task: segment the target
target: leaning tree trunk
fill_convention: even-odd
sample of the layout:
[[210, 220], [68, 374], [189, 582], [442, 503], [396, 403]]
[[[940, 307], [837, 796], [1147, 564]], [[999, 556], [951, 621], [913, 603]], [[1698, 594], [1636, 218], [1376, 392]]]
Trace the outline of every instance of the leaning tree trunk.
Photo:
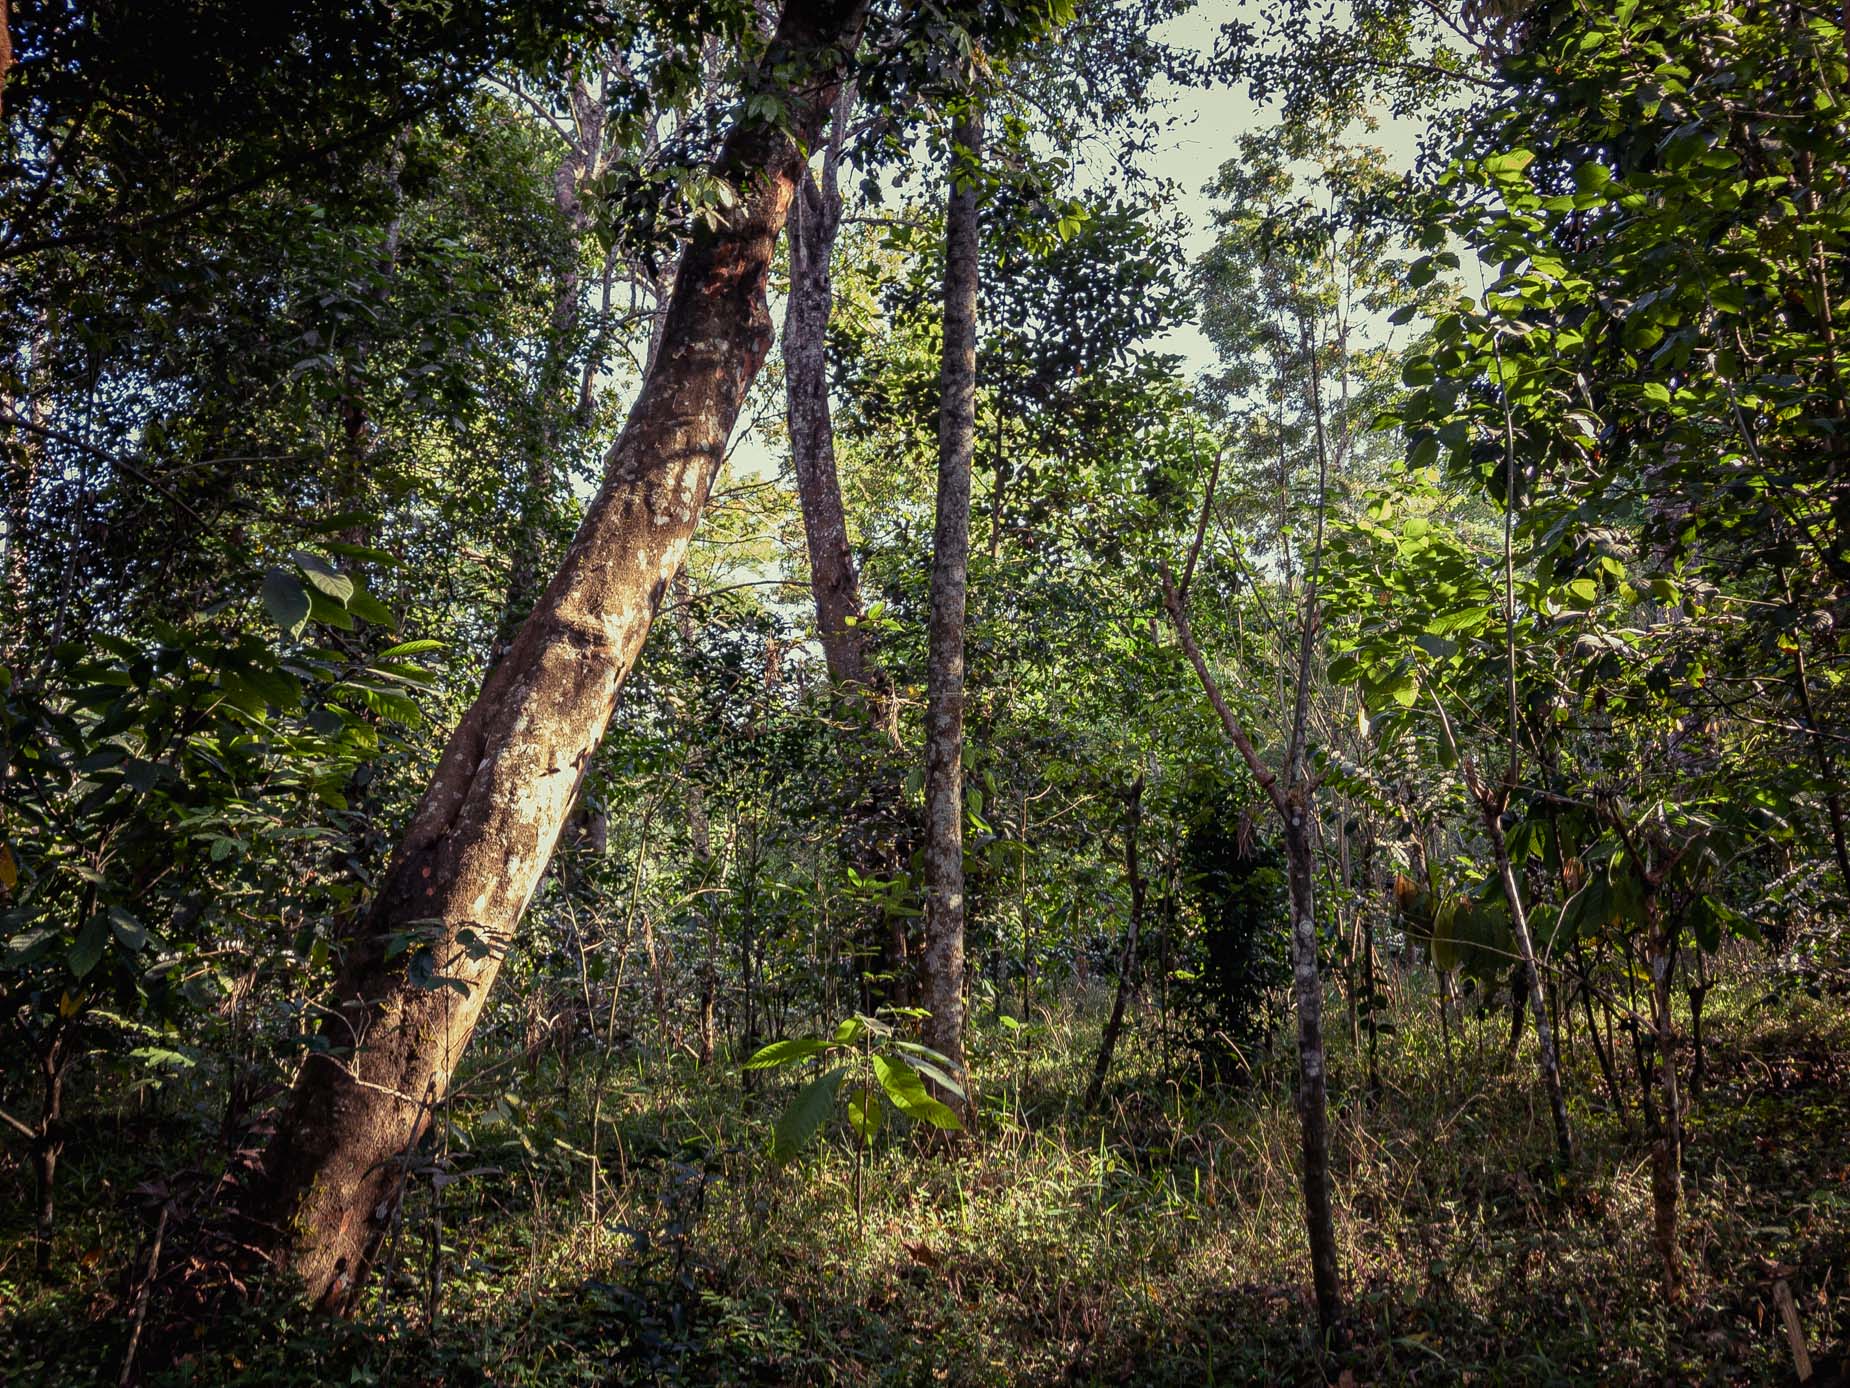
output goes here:
[[[833, 305], [831, 259], [843, 209], [838, 180], [841, 146], [854, 102], [854, 87], [848, 84], [838, 99], [819, 178], [805, 176], [800, 182], [786, 229], [791, 285], [782, 338], [786, 385], [786, 414], [808, 554], [817, 630], [831, 682], [845, 707], [898, 742], [895, 700], [870, 657], [865, 627], [861, 626], [862, 599], [847, 528], [835, 453], [825, 340]], [[894, 869], [878, 827], [904, 816], [897, 786], [877, 777], [867, 815], [843, 841], [854, 867], [870, 880]], [[888, 1000], [901, 1007], [908, 1003], [908, 934], [903, 917], [876, 921], [873, 948], [883, 954]]]
[[978, 192], [970, 166], [981, 158], [982, 123], [980, 110], [972, 101], [954, 121], [950, 154], [939, 435], [940, 450], [931, 594], [926, 725], [926, 840], [925, 844], [926, 940], [922, 963], [922, 1002], [931, 1014], [925, 1030], [929, 1044], [949, 1059], [957, 1073], [965, 1068], [962, 1044], [965, 904], [962, 853], [962, 754], [964, 703], [964, 646], [971, 474], [975, 421], [975, 356], [978, 277]]
[[1145, 887], [1139, 864], [1139, 837], [1144, 779], [1140, 774], [1128, 792], [1125, 837], [1126, 872], [1130, 891], [1130, 914], [1119, 964], [1119, 974], [1112, 1010], [1103, 1033], [1085, 1100], [1086, 1108], [1094, 1108], [1099, 1101], [1121, 1031], [1137, 957], [1145, 897]]
[[320, 1040], [301, 1068], [244, 1210], [255, 1220], [254, 1241], [301, 1281], [308, 1300], [338, 1310], [351, 1305], [399, 1191], [401, 1161], [444, 1094], [634, 660], [691, 538], [744, 398], [772, 342], [765, 282], [804, 158], [827, 117], [864, 22], [865, 0], [791, 0], [751, 86], [771, 98], [774, 122], [741, 115], [723, 144], [714, 171], [738, 188], [740, 201], [728, 223], [698, 231], [682, 256], [659, 350], [607, 463], [605, 479], [555, 577], [453, 734], [376, 895], [363, 930], [347, 947]]

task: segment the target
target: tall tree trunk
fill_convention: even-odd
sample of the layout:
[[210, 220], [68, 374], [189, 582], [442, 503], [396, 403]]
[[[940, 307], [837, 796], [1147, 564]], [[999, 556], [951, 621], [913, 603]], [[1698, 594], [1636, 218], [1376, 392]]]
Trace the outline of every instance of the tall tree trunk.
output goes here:
[[1131, 896], [1129, 918], [1119, 964], [1119, 974], [1112, 1010], [1102, 1035], [1085, 1101], [1087, 1108], [1095, 1107], [1099, 1101], [1121, 1030], [1136, 964], [1145, 896], [1145, 887], [1139, 864], [1139, 833], [1141, 822], [1141, 799], [1145, 781], [1140, 774], [1128, 792], [1125, 834], [1126, 873]]
[[854, 97], [849, 86], [838, 101], [819, 181], [806, 170], [792, 205], [787, 230], [791, 285], [782, 338], [786, 378], [787, 418], [807, 546], [819, 638], [831, 680], [839, 686], [856, 687], [866, 680], [864, 632], [854, 623], [862, 613], [858, 579], [848, 538], [836, 464], [826, 356], [826, 335], [833, 304], [831, 258], [843, 208], [837, 180], [840, 143]]
[[252, 1237], [301, 1281], [308, 1300], [332, 1308], [348, 1308], [364, 1277], [397, 1185], [393, 1168], [443, 1096], [635, 658], [691, 538], [745, 395], [772, 341], [765, 282], [807, 147], [822, 129], [865, 19], [865, 0], [792, 0], [750, 88], [771, 96], [780, 124], [741, 115], [723, 144], [714, 170], [741, 193], [729, 222], [697, 231], [681, 259], [660, 350], [607, 462], [605, 480], [558, 572], [452, 736], [339, 974], [319, 1048], [305, 1059], [244, 1210], [257, 1221]]
[[1291, 929], [1291, 950], [1298, 1029], [1299, 1069], [1297, 1099], [1301, 1140], [1301, 1187], [1320, 1324], [1328, 1331], [1335, 1327], [1342, 1307], [1332, 1208], [1324, 1040], [1322, 1022], [1323, 991], [1318, 965], [1314, 894], [1314, 856], [1305, 791], [1301, 788], [1287, 796], [1283, 822]]
[[[704, 1068], [712, 1065], [715, 1054], [715, 1019], [718, 991], [718, 913], [706, 894], [712, 883], [712, 861], [710, 827], [700, 778], [700, 754], [690, 749], [686, 772], [688, 779], [685, 800], [691, 849], [697, 882], [693, 914], [703, 941], [703, 954], [698, 976], [700, 989], [697, 1046], [697, 1062]], [[691, 654], [696, 640], [691, 584], [684, 568], [678, 578], [677, 628], [685, 649]], [[700, 734], [690, 721], [689, 734], [690, 742]]]
[[973, 167], [980, 160], [983, 134], [980, 108], [972, 101], [953, 121], [949, 166], [938, 482], [931, 591], [926, 726], [926, 840], [925, 844], [926, 940], [922, 963], [922, 1002], [931, 1014], [926, 1026], [927, 1041], [961, 1072], [965, 1065], [962, 1045], [965, 901], [962, 855], [962, 755], [964, 704], [964, 647], [971, 475], [975, 421], [975, 357], [979, 251], [978, 196]]
[[[845, 702], [898, 743], [894, 702], [870, 660], [856, 567], [848, 536], [836, 461], [826, 353], [826, 335], [833, 304], [831, 261], [842, 209], [839, 181], [840, 150], [855, 100], [851, 83], [838, 96], [819, 179], [806, 173], [800, 181], [786, 229], [792, 288], [783, 329], [787, 421], [804, 527], [818, 634], [831, 682]], [[866, 878], [885, 876], [895, 868], [878, 827], [904, 816], [897, 786], [878, 780], [865, 818], [844, 840], [855, 868]], [[875, 949], [884, 955], [882, 971], [890, 981], [883, 991], [896, 1006], [908, 1004], [908, 936], [904, 918], [877, 921]]]

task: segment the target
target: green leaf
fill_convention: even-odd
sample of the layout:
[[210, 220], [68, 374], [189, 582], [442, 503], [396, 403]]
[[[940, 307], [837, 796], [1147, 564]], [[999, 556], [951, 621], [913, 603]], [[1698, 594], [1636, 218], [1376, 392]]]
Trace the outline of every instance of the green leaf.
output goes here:
[[954, 1080], [945, 1069], [929, 1061], [921, 1059], [909, 1059], [904, 1063], [944, 1090], [952, 1093], [961, 1099], [967, 1099], [964, 1088]]
[[30, 962], [56, 942], [60, 932], [52, 926], [45, 926], [18, 934], [8, 940], [4, 955], [0, 957], [0, 962], [10, 969]]
[[829, 1047], [829, 1043], [813, 1038], [797, 1038], [775, 1041], [758, 1050], [742, 1067], [746, 1070], [761, 1070], [799, 1063], [824, 1053]]
[[355, 630], [355, 620], [343, 605], [318, 592], [313, 592], [309, 594], [310, 600], [310, 614], [313, 620], [346, 631]]
[[291, 638], [299, 636], [307, 623], [310, 610], [309, 596], [298, 578], [284, 569], [273, 567], [266, 573], [262, 587], [262, 601], [272, 620]]
[[847, 1111], [851, 1127], [863, 1144], [871, 1143], [883, 1124], [885, 1110], [881, 1104], [868, 1096], [868, 1102], [864, 1111], [861, 1092], [851, 1092], [847, 1102]]
[[159, 1068], [163, 1066], [173, 1066], [179, 1069], [190, 1069], [195, 1067], [197, 1062], [193, 1058], [173, 1050], [157, 1047], [138, 1047], [128, 1053], [130, 1059], [138, 1060], [152, 1068]]
[[446, 643], [438, 640], [426, 639], [416, 639], [397, 644], [379, 653], [378, 660], [388, 660], [445, 649]]
[[826, 1120], [834, 1105], [838, 1088], [845, 1072], [845, 1067], [837, 1067], [820, 1076], [799, 1092], [776, 1122], [772, 1151], [773, 1159], [780, 1163], [788, 1160], [806, 1145]]
[[953, 1067], [953, 1062], [942, 1053], [920, 1043], [907, 1040], [896, 1040], [894, 1044], [896, 1048], [912, 1055], [920, 1056], [942, 1067], [949, 1068]]
[[1517, 149], [1489, 157], [1483, 161], [1484, 170], [1495, 179], [1513, 178], [1520, 175], [1535, 158], [1533, 151], [1525, 149]]
[[244, 685], [258, 694], [268, 705], [285, 712], [299, 708], [301, 703], [301, 688], [294, 678], [276, 669], [251, 666], [238, 670], [236, 677]]
[[945, 1130], [961, 1130], [963, 1125], [954, 1112], [941, 1102], [928, 1094], [919, 1073], [908, 1063], [875, 1054], [873, 1061], [876, 1078], [894, 1106], [911, 1117]]
[[67, 956], [67, 961], [73, 975], [80, 979], [88, 975], [101, 960], [111, 932], [108, 915], [104, 912], [96, 912], [85, 922]]
[[113, 932], [122, 945], [132, 952], [138, 952], [147, 945], [147, 931], [131, 914], [121, 907], [112, 905], [107, 912]]
[[347, 603], [347, 610], [364, 621], [393, 630], [397, 628], [397, 620], [390, 610], [375, 597], [363, 590], [355, 589]]
[[1596, 192], [1608, 185], [1612, 180], [1612, 173], [1607, 167], [1597, 162], [1589, 161], [1578, 166], [1574, 171], [1573, 178], [1577, 189], [1586, 193]]
[[1434, 965], [1443, 972], [1455, 971], [1462, 963], [1462, 955], [1454, 935], [1454, 926], [1459, 903], [1458, 898], [1449, 898], [1436, 907], [1431, 938], [1431, 952]]
[[345, 607], [356, 591], [352, 579], [341, 573], [331, 562], [309, 551], [296, 550], [288, 556], [297, 565], [312, 587], [331, 600]]
[[1489, 606], [1476, 606], [1439, 615], [1428, 624], [1429, 630], [1436, 635], [1471, 634], [1481, 629], [1488, 623], [1493, 611]]

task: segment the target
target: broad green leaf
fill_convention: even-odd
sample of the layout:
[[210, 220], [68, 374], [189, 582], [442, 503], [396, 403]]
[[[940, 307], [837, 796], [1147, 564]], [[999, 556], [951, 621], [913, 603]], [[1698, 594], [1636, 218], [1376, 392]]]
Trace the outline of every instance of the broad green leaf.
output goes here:
[[122, 945], [132, 952], [139, 952], [147, 943], [147, 932], [135, 917], [121, 907], [112, 905], [107, 912], [113, 932]]
[[761, 1048], [742, 1066], [746, 1070], [761, 1070], [799, 1063], [823, 1053], [829, 1048], [829, 1043], [813, 1038], [795, 1038], [775, 1041]]
[[309, 594], [311, 619], [347, 632], [356, 629], [355, 619], [343, 605], [317, 591]]
[[345, 607], [355, 592], [355, 586], [351, 578], [343, 574], [327, 559], [308, 551], [297, 550], [290, 553], [289, 557], [296, 564], [312, 587], [331, 600]]
[[772, 1152], [774, 1160], [781, 1163], [790, 1159], [815, 1135], [833, 1109], [838, 1088], [845, 1073], [845, 1067], [836, 1067], [815, 1079], [798, 1093], [776, 1122]]
[[894, 1044], [896, 1048], [909, 1054], [923, 1057], [942, 1067], [950, 1068], [953, 1063], [942, 1053], [920, 1043], [907, 1040], [896, 1040]]
[[273, 567], [266, 572], [262, 587], [262, 601], [272, 620], [291, 638], [299, 636], [306, 625], [310, 614], [310, 599], [302, 583], [296, 576], [281, 568]]
[[355, 589], [347, 603], [347, 610], [368, 623], [394, 630], [398, 627], [396, 619], [390, 610], [376, 598], [362, 589]]
[[954, 1112], [927, 1092], [920, 1074], [908, 1063], [875, 1054], [873, 1061], [876, 1078], [894, 1106], [911, 1117], [945, 1130], [961, 1130], [963, 1125]]
[[111, 933], [108, 915], [104, 912], [96, 912], [85, 922], [67, 955], [67, 962], [74, 976], [81, 979], [89, 974], [102, 959]]
[[967, 1098], [965, 1090], [949, 1075], [945, 1069], [934, 1063], [923, 1059], [907, 1059], [904, 1063], [943, 1089], [954, 1094], [961, 1099]]
[[863, 1143], [871, 1143], [883, 1125], [885, 1111], [882, 1105], [869, 1094], [866, 1110], [863, 1110], [863, 1093], [858, 1089], [850, 1093], [846, 1106], [851, 1127]]

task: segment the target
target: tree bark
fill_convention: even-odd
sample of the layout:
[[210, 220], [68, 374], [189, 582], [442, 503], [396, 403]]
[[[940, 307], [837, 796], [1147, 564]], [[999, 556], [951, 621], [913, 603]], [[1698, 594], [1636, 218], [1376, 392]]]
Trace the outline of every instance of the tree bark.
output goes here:
[[1314, 895], [1314, 859], [1306, 794], [1300, 789], [1287, 796], [1283, 821], [1291, 928], [1291, 950], [1298, 1029], [1299, 1072], [1297, 1098], [1301, 1140], [1301, 1186], [1319, 1322], [1328, 1331], [1336, 1326], [1342, 1305], [1332, 1210], [1324, 1039], [1322, 1024], [1322, 986], [1318, 966]]
[[1540, 1069], [1552, 1116], [1558, 1152], [1563, 1162], [1570, 1164], [1575, 1160], [1575, 1146], [1566, 1108], [1553, 1030], [1542, 990], [1542, 978], [1518, 885], [1500, 821], [1500, 812], [1492, 799], [1480, 798], [1479, 805], [1486, 833], [1491, 843], [1519, 954], [1519, 975], [1526, 984], [1529, 1009], [1533, 1015], [1538, 1041]]
[[1682, 1109], [1671, 1001], [1671, 984], [1675, 950], [1675, 931], [1665, 925], [1665, 911], [1654, 890], [1647, 889], [1647, 966], [1651, 980], [1652, 1021], [1662, 1110], [1656, 1121], [1651, 1161], [1651, 1178], [1653, 1197], [1653, 1240], [1663, 1266], [1663, 1284], [1666, 1301], [1676, 1305], [1683, 1299], [1686, 1278], [1678, 1241], [1682, 1148]]
[[595, 751], [669, 582], [680, 567], [741, 405], [772, 341], [765, 288], [774, 248], [803, 166], [802, 150], [822, 129], [865, 20], [865, 0], [791, 0], [749, 89], [775, 98], [778, 121], [740, 116], [724, 141], [714, 171], [738, 188], [740, 201], [729, 222], [697, 231], [682, 257], [658, 355], [606, 464], [606, 475], [558, 572], [454, 733], [341, 968], [319, 1040], [299, 1072], [244, 1210], [255, 1221], [251, 1239], [300, 1280], [308, 1301], [332, 1309], [348, 1309], [364, 1277], [397, 1188], [393, 1168], [443, 1095], [554, 845], [586, 764]]
[[831, 258], [842, 209], [837, 173], [841, 138], [853, 100], [852, 87], [839, 100], [819, 181], [805, 170], [792, 205], [787, 232], [791, 287], [782, 336], [786, 381], [787, 418], [806, 539], [819, 639], [832, 682], [847, 689], [864, 684], [866, 677], [864, 632], [855, 624], [862, 611], [857, 572], [848, 539], [836, 464], [826, 356], [826, 334], [833, 304]]
[[[718, 991], [718, 913], [705, 895], [711, 885], [712, 863], [710, 825], [700, 778], [700, 753], [690, 750], [686, 773], [688, 778], [685, 801], [693, 863], [697, 882], [693, 913], [705, 947], [699, 971], [699, 1008], [697, 1061], [702, 1068], [711, 1067], [715, 1057], [715, 1021]], [[691, 655], [697, 637], [692, 611], [692, 589], [684, 568], [679, 578], [678, 628], [684, 647]], [[688, 731], [690, 744], [700, 731], [691, 722]]]
[[35, 1180], [36, 1207], [34, 1235], [36, 1276], [42, 1281], [51, 1277], [53, 1266], [53, 1249], [56, 1225], [56, 1172], [65, 1142], [63, 1115], [63, 1090], [67, 1069], [68, 1055], [64, 1028], [59, 1024], [40, 1057], [40, 1076], [42, 1084], [42, 1106], [38, 1131], [30, 1146]]
[[922, 962], [922, 1004], [932, 1013], [926, 1026], [927, 1042], [951, 1061], [955, 1073], [965, 1069], [962, 1043], [965, 903], [962, 852], [962, 754], [964, 707], [964, 634], [968, 561], [971, 467], [974, 448], [976, 315], [978, 284], [978, 190], [973, 180], [983, 138], [981, 109], [972, 102], [954, 120], [950, 148], [939, 438], [940, 449], [931, 595], [926, 726], [926, 840], [925, 845], [926, 939]]
[[[1299, 1077], [1297, 1100], [1301, 1140], [1301, 1188], [1320, 1327], [1331, 1340], [1339, 1339], [1342, 1308], [1339, 1267], [1332, 1210], [1321, 981], [1318, 964], [1314, 900], [1315, 869], [1309, 810], [1314, 783], [1302, 779], [1288, 791], [1260, 757], [1245, 727], [1233, 713], [1194, 638], [1184, 599], [1194, 560], [1192, 555], [1180, 589], [1165, 565], [1161, 571], [1163, 602], [1182, 648], [1225, 731], [1279, 816], [1286, 855], [1295, 1005], [1298, 1023]], [[1207, 511], [1204, 507], [1199, 535], [1205, 531]], [[1300, 685], [1306, 677], [1300, 658]], [[1300, 759], [1288, 754], [1288, 766]], [[1307, 625], [1315, 610], [1306, 609]]]
[[3, 99], [3, 91], [6, 80], [14, 61], [10, 30], [7, 0], [0, 0], [0, 99]]
[[1094, 1108], [1099, 1101], [1121, 1030], [1136, 964], [1145, 896], [1145, 887], [1139, 864], [1139, 833], [1141, 822], [1141, 799], [1145, 781], [1140, 774], [1128, 792], [1125, 837], [1126, 874], [1131, 894], [1129, 918], [1119, 964], [1119, 973], [1112, 1011], [1103, 1032], [1085, 1102], [1087, 1108]]

